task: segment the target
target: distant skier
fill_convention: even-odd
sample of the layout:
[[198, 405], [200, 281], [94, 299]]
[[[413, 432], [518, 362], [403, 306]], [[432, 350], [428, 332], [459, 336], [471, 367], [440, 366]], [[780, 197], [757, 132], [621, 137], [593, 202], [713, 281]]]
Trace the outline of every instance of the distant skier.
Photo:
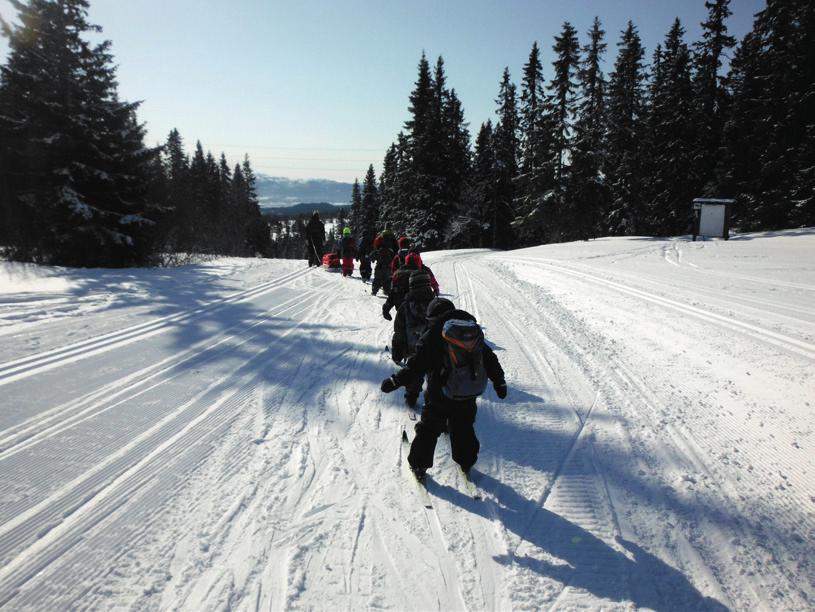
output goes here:
[[[418, 270], [410, 274], [408, 293], [396, 312], [391, 347], [392, 358], [395, 363], [400, 364], [414, 354], [418, 340], [428, 328], [427, 309], [429, 304], [435, 297], [430, 282], [430, 277], [424, 270]], [[423, 377], [406, 384], [405, 401], [411, 407], [416, 405], [423, 381]]]
[[309, 267], [321, 265], [324, 250], [323, 246], [325, 241], [325, 227], [323, 223], [320, 219], [318, 211], [315, 210], [310, 220], [306, 226], [306, 232], [305, 232], [307, 247]]
[[384, 238], [380, 235], [374, 241], [374, 251], [370, 256], [372, 261], [375, 262], [374, 276], [372, 284], [372, 295], [376, 296], [380, 288], [386, 296], [391, 292], [391, 278], [389, 270], [389, 265], [393, 255], [393, 251], [386, 246]]
[[410, 240], [407, 236], [402, 236], [397, 240], [398, 249], [390, 264], [390, 271], [393, 276], [399, 268], [405, 264], [405, 260], [410, 251]]
[[370, 280], [372, 271], [371, 261], [370, 257], [372, 253], [373, 245], [371, 240], [369, 231], [365, 228], [357, 245], [357, 259], [359, 262], [360, 275], [364, 281]]
[[473, 316], [465, 311], [456, 309], [452, 302], [444, 298], [435, 298], [430, 302], [427, 312], [429, 327], [426, 333], [418, 340], [415, 354], [409, 358], [405, 367], [381, 383], [381, 391], [388, 393], [428, 376], [424, 407], [408, 457], [408, 462], [413, 473], [420, 482], [424, 482], [426, 470], [432, 466], [436, 443], [439, 436], [446, 429], [449, 433], [453, 459], [467, 476], [476, 461], [480, 447], [474, 428], [477, 409], [476, 398], [486, 389], [487, 379], [491, 380], [497, 396], [502, 399], [506, 397], [507, 389], [503, 370], [495, 354], [484, 341], [483, 332]]
[[342, 261], [342, 276], [350, 276], [353, 274], [354, 266], [354, 257], [356, 253], [356, 246], [352, 235], [352, 231], [350, 227], [345, 227], [343, 230], [343, 235], [338, 246], [338, 253]]
[[398, 249], [398, 246], [396, 236], [390, 228], [390, 223], [386, 222], [382, 231], [379, 235], [382, 237], [385, 246], [391, 251], [392, 255], [396, 253]]

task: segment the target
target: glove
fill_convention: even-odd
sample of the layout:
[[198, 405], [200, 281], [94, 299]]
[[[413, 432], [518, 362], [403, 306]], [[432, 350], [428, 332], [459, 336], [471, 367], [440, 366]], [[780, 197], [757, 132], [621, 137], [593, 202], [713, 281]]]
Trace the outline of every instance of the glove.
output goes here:
[[501, 399], [506, 398], [508, 389], [506, 383], [507, 382], [502, 381], [498, 383], [493, 383], [494, 388], [497, 396]]
[[393, 320], [392, 319], [389, 309], [386, 310], [383, 306], [382, 314], [385, 319], [389, 321]]
[[396, 390], [399, 386], [396, 382], [393, 375], [387, 379], [383, 380], [380, 387], [382, 392], [386, 393], [390, 393]]

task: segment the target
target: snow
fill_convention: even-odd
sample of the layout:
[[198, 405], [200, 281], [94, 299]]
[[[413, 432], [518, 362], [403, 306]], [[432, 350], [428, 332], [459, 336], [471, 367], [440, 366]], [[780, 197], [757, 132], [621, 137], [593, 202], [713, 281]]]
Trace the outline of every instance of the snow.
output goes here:
[[81, 270], [0, 263], [0, 606], [12, 609], [475, 609], [812, 609], [815, 605], [815, 419], [815, 229], [692, 242], [686, 239], [610, 238], [499, 253], [479, 250], [426, 253], [444, 292], [479, 318], [507, 373], [509, 396], [501, 402], [491, 389], [479, 401], [477, 428], [482, 447], [473, 480], [484, 500], [473, 499], [441, 437], [427, 487], [432, 508], [426, 508], [406, 470], [402, 430], [413, 431], [399, 391], [384, 396], [377, 387], [395, 368], [383, 350], [391, 331], [367, 285], [291, 261], [230, 258], [171, 269]]

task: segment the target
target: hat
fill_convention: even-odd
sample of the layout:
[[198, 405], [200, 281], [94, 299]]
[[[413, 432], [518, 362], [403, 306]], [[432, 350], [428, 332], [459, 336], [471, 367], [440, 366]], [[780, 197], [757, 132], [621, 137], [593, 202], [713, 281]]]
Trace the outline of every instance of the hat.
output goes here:
[[350, 236], [352, 233], [352, 231], [350, 227], [345, 227], [343, 230], [343, 235], [346, 236]]
[[421, 258], [418, 254], [414, 253], [409, 253], [405, 258], [405, 265], [409, 268], [418, 270], [422, 268], [422, 263]]
[[397, 242], [400, 249], [403, 248], [408, 248], [410, 245], [410, 239], [405, 236], [401, 236], [398, 240]]
[[448, 299], [444, 298], [436, 297], [428, 304], [426, 316], [430, 319], [439, 317], [445, 313], [455, 309], [455, 305]]
[[428, 273], [422, 270], [417, 270], [416, 272], [412, 272], [409, 278], [409, 289], [412, 293], [415, 289], [427, 288], [432, 290], [430, 277]]

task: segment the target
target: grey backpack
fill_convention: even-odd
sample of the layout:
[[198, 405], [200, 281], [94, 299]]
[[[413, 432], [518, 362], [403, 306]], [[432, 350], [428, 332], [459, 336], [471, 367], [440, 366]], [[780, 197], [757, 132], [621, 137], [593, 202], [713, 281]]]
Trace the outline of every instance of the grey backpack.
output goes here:
[[447, 398], [455, 400], [471, 399], [479, 396], [485, 391], [487, 383], [487, 376], [483, 360], [484, 335], [480, 326], [474, 321], [455, 319], [450, 319], [444, 323], [442, 331], [445, 376], [442, 391]]

